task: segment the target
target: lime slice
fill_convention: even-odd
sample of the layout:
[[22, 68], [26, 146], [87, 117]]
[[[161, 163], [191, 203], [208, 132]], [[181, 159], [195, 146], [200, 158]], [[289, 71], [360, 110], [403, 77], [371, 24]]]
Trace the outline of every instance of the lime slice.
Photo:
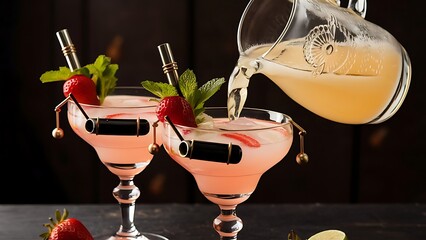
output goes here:
[[348, 240], [348, 239], [345, 233], [339, 230], [326, 230], [315, 234], [309, 238], [307, 239], [310, 240]]

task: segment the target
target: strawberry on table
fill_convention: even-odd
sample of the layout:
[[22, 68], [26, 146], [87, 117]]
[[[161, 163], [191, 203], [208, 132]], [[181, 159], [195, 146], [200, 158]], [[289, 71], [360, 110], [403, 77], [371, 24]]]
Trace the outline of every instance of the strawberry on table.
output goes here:
[[40, 79], [43, 83], [59, 81], [65, 81], [63, 88], [64, 97], [68, 97], [71, 92], [74, 95], [78, 102], [87, 104], [100, 105], [108, 94], [112, 92], [116, 85], [117, 79], [115, 75], [118, 68], [118, 64], [111, 64], [111, 59], [103, 55], [99, 55], [93, 64], [89, 64], [72, 72], [68, 67], [59, 67], [59, 70], [47, 71], [41, 75]]
[[157, 117], [161, 123], [165, 121], [164, 117], [168, 116], [172, 123], [190, 127], [195, 127], [204, 120], [203, 113], [205, 109], [204, 107], [204, 103], [217, 92], [225, 81], [224, 78], [214, 78], [198, 88], [196, 77], [193, 71], [188, 69], [179, 77], [178, 86], [183, 96], [179, 96], [177, 89], [173, 86], [167, 83], [148, 81], [148, 80], [141, 82], [142, 86], [149, 91], [160, 98], [160, 102], [156, 110]]
[[68, 218], [68, 212], [65, 208], [62, 214], [56, 209], [55, 215], [56, 219], [49, 218], [50, 222], [43, 225], [48, 228], [48, 233], [47, 231], [39, 236], [44, 240], [93, 240], [93, 237], [86, 227], [82, 223], [82, 222], [75, 218]]

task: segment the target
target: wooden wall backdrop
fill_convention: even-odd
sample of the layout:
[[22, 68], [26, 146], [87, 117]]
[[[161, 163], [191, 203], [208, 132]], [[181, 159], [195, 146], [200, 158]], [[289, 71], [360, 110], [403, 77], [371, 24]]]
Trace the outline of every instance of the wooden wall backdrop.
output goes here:
[[[238, 57], [236, 42], [236, 33], [239, 20], [248, 0], [185, 1], [109, 0], [41, 0], [37, 1], [14, 0], [2, 4], [1, 40], [2, 100], [1, 134], [2, 142], [0, 203], [115, 203], [110, 191], [118, 184], [118, 180], [101, 164], [92, 148], [72, 132], [68, 125], [65, 112], [61, 113], [61, 123], [66, 135], [61, 141], [51, 138], [51, 132], [55, 125], [54, 107], [63, 100], [62, 83], [41, 84], [39, 77], [43, 72], [66, 65], [54, 32], [64, 28], [68, 29], [78, 50], [78, 54], [82, 65], [91, 62], [100, 54], [111, 54], [108, 49], [114, 46], [121, 50], [119, 55], [114, 55], [114, 61], [120, 65], [118, 85], [139, 85], [142, 80], [166, 81], [161, 69], [161, 61], [156, 46], [166, 42], [170, 43], [181, 72], [188, 68], [195, 70], [201, 84], [214, 77], [229, 77]], [[246, 106], [267, 108], [287, 113], [308, 131], [305, 147], [311, 162], [305, 166], [296, 165], [295, 157], [299, 149], [297, 133], [292, 149], [286, 158], [262, 177], [257, 189], [248, 202], [295, 203], [319, 203], [426, 202], [426, 140], [426, 110], [424, 60], [424, 42], [419, 35], [423, 28], [419, 8], [413, 0], [403, 1], [392, 0], [386, 1], [368, 0], [367, 19], [386, 29], [398, 39], [410, 54], [413, 68], [412, 83], [406, 100], [397, 115], [382, 124], [353, 126], [336, 123], [321, 118], [309, 112], [290, 99], [270, 81], [259, 74], [252, 78], [249, 89], [249, 98]], [[162, 151], [142, 174], [134, 179], [141, 192], [140, 202], [207, 202], [196, 187], [191, 176]], [[225, 87], [208, 105], [226, 105], [226, 91]]]

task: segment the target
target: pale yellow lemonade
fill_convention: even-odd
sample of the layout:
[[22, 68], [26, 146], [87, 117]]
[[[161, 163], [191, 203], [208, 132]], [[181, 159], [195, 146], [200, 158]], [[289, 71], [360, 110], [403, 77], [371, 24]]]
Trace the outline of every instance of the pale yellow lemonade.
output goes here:
[[[151, 126], [148, 134], [140, 136], [98, 135], [86, 131], [85, 127], [86, 119], [74, 102], [69, 101], [68, 108], [68, 120], [74, 132], [91, 145], [96, 151], [100, 159], [107, 168], [113, 173], [119, 176], [133, 176], [139, 174], [150, 162], [153, 157], [148, 150], [148, 146], [153, 143], [154, 139], [152, 125], [157, 119], [155, 112], [156, 102], [150, 101], [153, 97], [141, 96], [115, 95], [107, 96], [102, 106], [98, 106], [81, 104], [87, 115], [91, 118], [134, 119], [140, 118], [148, 120]], [[156, 144], [161, 145], [161, 127], [156, 128], [157, 133]]]
[[[227, 118], [214, 118], [212, 124], [202, 124], [195, 128], [178, 127], [184, 139], [189, 140], [207, 141], [219, 143], [239, 145], [242, 151], [242, 157], [240, 162], [236, 164], [229, 164], [221, 162], [215, 162], [181, 157], [178, 151], [180, 140], [169, 126], [165, 123], [165, 128], [163, 134], [163, 145], [170, 156], [193, 175], [195, 179], [199, 189], [207, 199], [214, 203], [224, 206], [230, 206], [239, 204], [247, 200], [254, 191], [263, 173], [282, 160], [289, 150], [292, 144], [293, 138], [292, 124], [280, 124], [275, 122], [242, 117], [238, 119], [230, 122]], [[249, 136], [261, 144], [254, 147], [224, 135], [239, 133]], [[225, 129], [234, 129], [238, 125], [245, 130], [222, 130]]]
[[[356, 47], [334, 44], [332, 54], [315, 55], [315, 50], [308, 56], [309, 64], [305, 57], [302, 40], [296, 40], [291, 42], [283, 42], [273, 48], [263, 59], [259, 57], [267, 52], [271, 45], [261, 45], [250, 48], [240, 56], [236, 68], [231, 76], [228, 88], [229, 93], [236, 89], [242, 89], [247, 88], [252, 74], [260, 73], [266, 76], [276, 84], [291, 98], [312, 112], [331, 120], [343, 123], [355, 124], [368, 123], [380, 115], [390, 103], [398, 86], [402, 72], [401, 55], [392, 45], [380, 44], [373, 42], [359, 43]], [[240, 97], [243, 104], [248, 93]], [[258, 69], [253, 68], [255, 64]], [[231, 96], [231, 106], [233, 96]]]

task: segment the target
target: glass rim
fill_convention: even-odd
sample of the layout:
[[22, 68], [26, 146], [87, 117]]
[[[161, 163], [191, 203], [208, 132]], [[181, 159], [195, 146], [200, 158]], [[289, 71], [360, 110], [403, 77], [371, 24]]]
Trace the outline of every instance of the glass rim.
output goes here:
[[[277, 111], [260, 108], [248, 107], [243, 107], [241, 113], [248, 111], [252, 111], [268, 113], [271, 116], [280, 116], [282, 117], [281, 121], [286, 121], [284, 122], [280, 122], [273, 119], [258, 119], [264, 121], [268, 121], [275, 124], [271, 126], [254, 127], [250, 128], [236, 129], [213, 128], [209, 128], [198, 125], [198, 127], [191, 127], [177, 124], [173, 124], [178, 128], [184, 130], [194, 130], [204, 132], [238, 132], [245, 131], [243, 132], [252, 131], [257, 131], [270, 129], [279, 128], [289, 125], [293, 126], [292, 122], [293, 122], [292, 118], [288, 115]], [[205, 111], [214, 110], [227, 111], [227, 107], [205, 107]], [[166, 121], [162, 122], [167, 126], [172, 126]], [[245, 116], [240, 116], [241, 118]], [[228, 116], [224, 116], [224, 118], [226, 117]]]
[[[140, 106], [108, 106], [96, 105], [85, 103], [81, 103], [79, 102], [78, 104], [85, 107], [104, 109], [110, 108], [108, 109], [133, 109], [150, 108], [158, 106], [158, 102], [153, 102], [153, 104]], [[134, 90], [138, 91], [141, 90], [145, 91], [151, 95], [149, 96], [138, 95], [128, 94], [119, 94], [122, 95], [138, 96], [145, 97], [152, 97], [154, 100], [155, 98], [159, 99], [158, 97], [154, 95], [143, 87], [141, 86], [117, 86], [113, 89], [115, 90], [110, 94], [107, 96], [115, 96], [114, 92], [118, 90], [127, 90], [131, 91]], [[70, 103], [75, 104], [75, 102], [71, 99], [67, 102]]]

